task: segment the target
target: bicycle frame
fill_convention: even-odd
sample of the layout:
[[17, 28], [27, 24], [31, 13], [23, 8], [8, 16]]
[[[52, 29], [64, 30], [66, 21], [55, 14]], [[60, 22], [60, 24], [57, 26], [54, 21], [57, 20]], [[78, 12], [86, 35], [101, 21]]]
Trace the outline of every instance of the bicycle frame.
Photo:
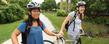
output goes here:
[[63, 37], [61, 38], [62, 37], [58, 38], [57, 37], [56, 41], [44, 40], [44, 44], [65, 44], [65, 39]]

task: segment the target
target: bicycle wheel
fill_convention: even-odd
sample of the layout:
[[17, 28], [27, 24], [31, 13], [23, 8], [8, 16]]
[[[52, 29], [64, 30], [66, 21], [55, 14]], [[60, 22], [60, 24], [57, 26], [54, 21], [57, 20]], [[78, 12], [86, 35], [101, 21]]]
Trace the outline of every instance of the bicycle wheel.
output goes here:
[[44, 40], [44, 44], [55, 44], [53, 42], [48, 40]]

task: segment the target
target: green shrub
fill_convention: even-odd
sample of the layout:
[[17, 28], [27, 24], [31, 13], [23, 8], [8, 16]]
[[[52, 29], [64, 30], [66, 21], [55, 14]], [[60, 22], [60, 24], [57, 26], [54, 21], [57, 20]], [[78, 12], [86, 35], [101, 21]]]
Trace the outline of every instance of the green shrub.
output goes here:
[[109, 19], [107, 18], [102, 17], [104, 16], [98, 17], [88, 17], [86, 16], [84, 21], [93, 23], [98, 24], [102, 24], [109, 25]]
[[58, 11], [57, 9], [57, 16], [67, 16], [67, 12], [66, 12], [63, 10], [59, 9]]
[[85, 21], [83, 28], [87, 31], [93, 32], [92, 33], [94, 37], [95, 35], [98, 36], [104, 36], [105, 34], [109, 34], [109, 27], [108, 29], [109, 23], [109, 19], [104, 17], [105, 16], [95, 17], [89, 17], [85, 16], [84, 23]]
[[23, 9], [17, 4], [10, 4], [6, 7], [3, 8], [5, 9], [0, 10], [1, 11], [0, 16], [0, 23], [4, 23], [11, 22], [21, 19], [22, 19], [25, 13], [24, 9]]

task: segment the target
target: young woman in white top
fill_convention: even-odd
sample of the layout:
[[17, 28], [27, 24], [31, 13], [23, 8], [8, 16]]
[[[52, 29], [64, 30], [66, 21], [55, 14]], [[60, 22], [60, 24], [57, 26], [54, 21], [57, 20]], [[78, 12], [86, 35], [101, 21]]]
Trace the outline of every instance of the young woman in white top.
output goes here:
[[[77, 4], [77, 5], [76, 5], [77, 7], [76, 8], [78, 10], [69, 13], [69, 15], [66, 18], [63, 23], [60, 32], [59, 32], [60, 35], [64, 35], [63, 31], [64, 32], [66, 23], [67, 24], [68, 21], [70, 21], [71, 22], [71, 24], [68, 26], [68, 35], [70, 39], [72, 39], [73, 40], [73, 44], [77, 44], [77, 39], [79, 39], [80, 38], [80, 30], [83, 30], [82, 27], [81, 23], [82, 23], [82, 20], [84, 15], [84, 11], [85, 11], [85, 5], [87, 4], [84, 1], [79, 1]], [[75, 17], [75, 18], [73, 22], [71, 22], [71, 21]], [[75, 24], [74, 23], [75, 22]], [[76, 16], [76, 17], [75, 16]]]

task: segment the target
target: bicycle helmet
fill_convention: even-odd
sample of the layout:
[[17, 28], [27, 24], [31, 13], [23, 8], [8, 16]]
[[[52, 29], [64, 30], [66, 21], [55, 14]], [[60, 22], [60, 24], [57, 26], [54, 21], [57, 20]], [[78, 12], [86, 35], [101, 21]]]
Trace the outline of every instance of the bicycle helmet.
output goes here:
[[34, 8], [40, 8], [40, 4], [36, 2], [29, 2], [27, 5], [28, 10], [29, 9]]
[[86, 4], [86, 2], [84, 1], [79, 1], [79, 3], [78, 1], [76, 5], [77, 7], [81, 6], [85, 6]]

